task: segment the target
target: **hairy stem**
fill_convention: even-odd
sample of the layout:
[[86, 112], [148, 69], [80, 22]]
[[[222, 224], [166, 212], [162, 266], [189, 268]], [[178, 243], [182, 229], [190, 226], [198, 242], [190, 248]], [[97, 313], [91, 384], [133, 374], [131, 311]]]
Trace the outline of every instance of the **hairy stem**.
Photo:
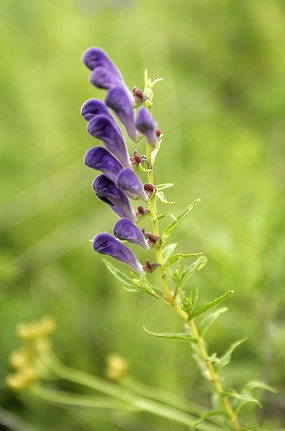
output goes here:
[[[205, 363], [209, 378], [213, 386], [214, 391], [216, 392], [220, 399], [225, 411], [228, 413], [230, 423], [233, 431], [240, 431], [241, 429], [237, 416], [233, 409], [229, 398], [224, 395], [224, 389], [218, 374], [215, 370], [213, 364], [208, 360], [209, 356], [203, 338], [200, 334], [194, 320], [189, 320], [188, 315], [182, 310], [177, 301], [176, 295], [172, 296], [167, 277], [167, 275], [163, 267], [162, 245], [160, 241], [159, 241], [155, 248], [157, 261], [161, 266], [161, 274], [164, 290], [169, 302], [175, 310], [183, 319], [189, 328], [193, 336], [197, 341], [197, 345], [201, 357]], [[157, 218], [156, 199], [155, 193], [151, 196], [149, 207], [152, 220], [154, 235], [159, 236], [159, 227]], [[147, 158], [151, 169], [148, 173], [148, 180], [152, 185], [154, 180], [153, 167], [151, 164], [151, 148], [147, 143]]]

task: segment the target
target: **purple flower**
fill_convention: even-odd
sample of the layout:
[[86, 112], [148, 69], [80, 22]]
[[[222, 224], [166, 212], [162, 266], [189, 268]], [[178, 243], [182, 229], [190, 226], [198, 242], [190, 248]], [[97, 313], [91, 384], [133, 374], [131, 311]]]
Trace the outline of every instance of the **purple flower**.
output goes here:
[[118, 214], [122, 218], [127, 218], [133, 221], [137, 221], [137, 217], [128, 199], [124, 193], [116, 187], [113, 181], [112, 181], [103, 174], [97, 176], [93, 182], [92, 186], [97, 197], [97, 198], [106, 203], [110, 206], [112, 210]]
[[156, 124], [149, 113], [149, 111], [144, 107], [143, 107], [138, 111], [136, 119], [136, 126], [137, 130], [141, 132], [146, 138], [147, 142], [153, 147], [155, 147], [158, 143], [158, 137], [156, 133]]
[[93, 136], [98, 139], [102, 140], [107, 149], [119, 160], [123, 167], [130, 167], [130, 162], [129, 157], [124, 139], [122, 134], [119, 128], [112, 119], [104, 115], [98, 115], [92, 118], [91, 118], [87, 126], [87, 131]]
[[113, 117], [103, 102], [97, 99], [90, 99], [85, 102], [84, 103], [81, 108], [81, 114], [86, 121], [89, 121], [94, 117], [98, 115], [104, 115], [111, 119], [115, 121]]
[[136, 258], [134, 254], [123, 244], [116, 239], [112, 235], [105, 233], [101, 233], [94, 238], [92, 243], [94, 250], [101, 254], [109, 255], [114, 258], [128, 265], [135, 271], [144, 276], [144, 271], [142, 266]]
[[114, 85], [109, 89], [105, 98], [105, 102], [107, 106], [113, 110], [119, 119], [124, 125], [126, 129], [128, 135], [135, 143], [138, 139], [138, 134], [136, 130], [135, 123], [134, 114], [131, 100], [131, 96], [125, 84], [121, 85]]
[[127, 218], [123, 218], [116, 223], [113, 229], [113, 233], [116, 238], [123, 240], [127, 240], [128, 242], [136, 244], [141, 247], [147, 250], [149, 250], [149, 246], [141, 230]]
[[124, 191], [127, 195], [128, 196], [133, 199], [137, 199], [139, 198], [147, 202], [148, 198], [148, 197], [144, 190], [143, 186], [140, 180], [136, 175], [131, 169], [127, 168], [128, 169], [123, 169], [119, 174], [117, 178], [116, 184], [118, 188]]
[[111, 86], [116, 84], [120, 84], [124, 82], [122, 77], [119, 71], [115, 65], [108, 57], [104, 51], [97, 47], [93, 47], [88, 49], [83, 53], [82, 60], [83, 62], [92, 72], [90, 76], [90, 82], [94, 85], [99, 88], [107, 89]]
[[89, 149], [85, 155], [84, 160], [85, 164], [89, 167], [98, 170], [102, 171], [108, 178], [114, 182], [116, 182], [116, 179], [120, 171], [123, 169], [120, 163], [105, 149], [101, 147], [94, 147]]

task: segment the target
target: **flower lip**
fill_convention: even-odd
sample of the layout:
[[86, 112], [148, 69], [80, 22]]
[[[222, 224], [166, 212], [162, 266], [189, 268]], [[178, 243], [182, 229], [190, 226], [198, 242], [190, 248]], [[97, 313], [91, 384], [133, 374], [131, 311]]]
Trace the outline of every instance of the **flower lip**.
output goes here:
[[98, 115], [90, 119], [87, 126], [87, 131], [94, 137], [98, 139], [102, 140], [108, 151], [114, 155], [119, 161], [123, 167], [130, 167], [130, 161], [125, 142], [122, 134], [119, 128], [116, 124], [115, 121], [105, 115]]
[[118, 188], [124, 191], [127, 195], [129, 197], [132, 199], [141, 199], [144, 201], [148, 201], [148, 197], [140, 180], [137, 176], [131, 169], [128, 168], [121, 170], [117, 178], [116, 184]]
[[143, 134], [146, 138], [147, 142], [153, 147], [155, 147], [158, 143], [158, 137], [156, 131], [156, 123], [151, 116], [147, 108], [143, 107], [138, 111], [136, 119], [136, 126], [137, 130]]
[[110, 87], [105, 98], [105, 102], [107, 106], [113, 110], [119, 119], [124, 125], [126, 129], [128, 135], [135, 143], [138, 139], [138, 134], [136, 130], [135, 123], [133, 108], [132, 103], [131, 94], [125, 85], [123, 84]]
[[105, 174], [108, 178], [114, 182], [116, 182], [117, 177], [119, 173], [123, 168], [116, 158], [111, 155], [105, 148], [99, 147], [94, 147], [89, 149], [85, 155], [84, 160], [85, 164], [89, 167], [94, 169], [99, 170]]
[[103, 102], [97, 99], [92, 98], [84, 102], [81, 108], [81, 114], [86, 121], [89, 121], [94, 117], [98, 115], [104, 115], [111, 119], [115, 121], [113, 117], [106, 106]]
[[111, 235], [106, 233], [102, 233], [95, 236], [92, 242], [92, 247], [93, 245], [94, 250], [101, 254], [109, 255], [114, 258], [124, 263], [129, 266], [135, 271], [142, 275], [145, 273], [141, 265], [133, 253], [123, 244], [116, 239]]
[[106, 203], [110, 206], [112, 210], [118, 214], [120, 218], [127, 218], [133, 221], [137, 221], [137, 217], [126, 195], [120, 190], [116, 186], [114, 182], [109, 179], [106, 175], [102, 174], [94, 179], [92, 186], [97, 198]]
[[126, 218], [122, 218], [122, 219], [118, 221], [115, 225], [113, 229], [113, 233], [116, 238], [123, 240], [127, 240], [128, 242], [136, 244], [146, 250], [149, 250], [149, 246], [141, 230], [133, 223], [128, 219]]

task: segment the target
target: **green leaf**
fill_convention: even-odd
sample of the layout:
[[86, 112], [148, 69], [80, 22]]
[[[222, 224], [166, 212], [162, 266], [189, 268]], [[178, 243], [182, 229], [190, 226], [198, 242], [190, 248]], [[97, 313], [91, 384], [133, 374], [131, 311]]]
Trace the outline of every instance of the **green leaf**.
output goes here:
[[194, 273], [196, 270], [200, 270], [205, 266], [207, 262], [207, 258], [205, 256], [201, 256], [193, 263], [190, 266], [186, 267], [182, 273], [179, 284], [178, 285], [178, 289], [183, 290], [186, 284], [190, 278]]
[[206, 317], [205, 318], [201, 323], [199, 327], [199, 331], [202, 337], [204, 335], [210, 327], [215, 321], [219, 316], [221, 314], [229, 310], [227, 307], [224, 307], [212, 313]]
[[155, 187], [157, 191], [160, 191], [174, 186], [174, 183], [164, 183], [162, 184], [156, 185]]
[[261, 381], [252, 381], [248, 383], [247, 383], [244, 388], [247, 391], [251, 391], [254, 389], [261, 389], [269, 391], [275, 393], [278, 391], [273, 387]]
[[106, 260], [104, 258], [103, 261], [107, 268], [115, 277], [116, 278], [125, 285], [133, 288], [137, 288], [139, 287], [138, 285], [134, 283], [133, 278], [130, 277], [125, 274], [112, 264]]
[[177, 243], [174, 243], [169, 245], [164, 248], [163, 247], [162, 254], [164, 261], [168, 261], [167, 260], [171, 254], [172, 254], [175, 249], [177, 245]]
[[200, 199], [196, 199], [195, 201], [188, 206], [187, 207], [184, 211], [182, 211], [177, 218], [177, 221], [172, 222], [164, 231], [162, 235], [162, 242], [165, 242], [168, 238], [173, 230], [177, 228], [182, 221], [189, 213], [200, 201]]
[[202, 252], [199, 252], [195, 253], [187, 253], [189, 254], [178, 253], [172, 256], [168, 259], [168, 265], [171, 265], [177, 261], [183, 259], [191, 257], [195, 257], [203, 254]]
[[159, 216], [154, 217], [154, 221], [161, 219], [167, 216], [171, 218], [176, 221], [177, 221], [177, 219], [173, 213], [169, 212], [164, 212], [158, 215]]
[[230, 363], [232, 354], [235, 349], [241, 344], [247, 340], [246, 336], [245, 338], [242, 338], [231, 344], [231, 345], [224, 355], [219, 359], [219, 362], [220, 368], [224, 367]]
[[162, 203], [169, 204], [173, 204], [176, 202], [172, 202], [168, 201], [165, 195], [162, 191], [156, 191], [156, 196]]
[[223, 418], [230, 419], [230, 417], [228, 413], [226, 411], [222, 410], [212, 410], [202, 415], [199, 420], [196, 421], [190, 428], [191, 431], [195, 431], [195, 430], [199, 424], [200, 424], [206, 420], [210, 417], [217, 416], [222, 416]]
[[225, 396], [229, 396], [235, 398], [239, 401], [241, 401], [236, 406], [239, 411], [241, 407], [248, 403], [254, 403], [261, 407], [261, 404], [258, 399], [257, 399], [246, 393], [241, 393], [241, 394], [237, 392], [233, 389], [231, 389], [224, 393]]
[[219, 297], [215, 299], [209, 303], [202, 305], [192, 312], [189, 316], [189, 320], [195, 318], [204, 313], [216, 305], [222, 302], [230, 295], [235, 292], [232, 290], [230, 290], [226, 292], [226, 293]]
[[189, 334], [183, 333], [155, 333], [150, 331], [145, 327], [143, 327], [144, 331], [153, 336], [155, 336], [161, 338], [175, 339], [177, 340], [188, 341], [196, 343], [197, 341], [196, 339]]
[[155, 162], [156, 157], [159, 151], [161, 146], [162, 140], [160, 140], [155, 148], [151, 153], [151, 164], [153, 165]]

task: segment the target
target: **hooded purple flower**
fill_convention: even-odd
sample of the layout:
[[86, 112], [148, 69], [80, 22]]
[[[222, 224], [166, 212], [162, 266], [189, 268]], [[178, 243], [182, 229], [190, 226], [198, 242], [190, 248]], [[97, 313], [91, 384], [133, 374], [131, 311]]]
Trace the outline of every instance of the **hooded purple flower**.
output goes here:
[[102, 171], [108, 178], [114, 182], [116, 182], [117, 177], [120, 171], [123, 169], [120, 163], [105, 149], [101, 147], [94, 147], [89, 149], [85, 155], [84, 160], [85, 164], [89, 167], [98, 170]]
[[91, 118], [87, 126], [87, 131], [93, 136], [98, 139], [102, 140], [107, 149], [119, 160], [123, 167], [130, 167], [130, 162], [129, 157], [124, 139], [122, 134], [119, 128], [112, 119], [104, 115], [98, 115], [92, 118]]
[[95, 86], [99, 88], [107, 89], [116, 84], [120, 84], [124, 82], [122, 77], [119, 71], [115, 65], [108, 57], [104, 51], [97, 47], [93, 47], [88, 49], [83, 53], [82, 59], [83, 63], [93, 72], [90, 75], [90, 82]]
[[146, 138], [147, 142], [153, 147], [155, 147], [158, 143], [158, 137], [156, 133], [156, 124], [154, 120], [152, 118], [147, 108], [143, 107], [138, 111], [136, 119], [136, 126], [137, 130], [141, 132]]
[[129, 197], [132, 199], [137, 199], [139, 198], [147, 202], [148, 198], [148, 197], [144, 190], [143, 186], [140, 180], [132, 170], [127, 168], [128, 169], [123, 169], [119, 174], [117, 178], [116, 184], [118, 188], [124, 191], [127, 195]]
[[144, 271], [142, 266], [136, 258], [134, 254], [123, 244], [116, 239], [112, 235], [105, 233], [101, 233], [94, 238], [92, 243], [94, 250], [101, 254], [109, 255], [114, 258], [128, 265], [135, 271], [144, 276]]
[[85, 102], [84, 103], [81, 108], [81, 114], [86, 121], [89, 121], [94, 117], [98, 115], [104, 115], [111, 119], [115, 121], [113, 117], [103, 102], [97, 99], [90, 99]]
[[127, 218], [123, 218], [116, 223], [113, 229], [113, 233], [116, 238], [123, 240], [127, 240], [128, 242], [136, 244], [144, 249], [149, 250], [149, 246], [141, 230]]
[[98, 199], [108, 204], [111, 208], [115, 212], [122, 218], [127, 218], [133, 221], [137, 221], [137, 217], [128, 199], [124, 193], [116, 187], [113, 181], [112, 181], [103, 174], [97, 176], [93, 182], [92, 186], [96, 195]]
[[105, 98], [105, 102], [107, 106], [113, 110], [119, 119], [124, 125], [126, 129], [128, 135], [135, 143], [138, 139], [138, 134], [136, 130], [135, 123], [134, 115], [131, 98], [131, 95], [125, 84], [121, 84], [113, 86], [109, 89]]

